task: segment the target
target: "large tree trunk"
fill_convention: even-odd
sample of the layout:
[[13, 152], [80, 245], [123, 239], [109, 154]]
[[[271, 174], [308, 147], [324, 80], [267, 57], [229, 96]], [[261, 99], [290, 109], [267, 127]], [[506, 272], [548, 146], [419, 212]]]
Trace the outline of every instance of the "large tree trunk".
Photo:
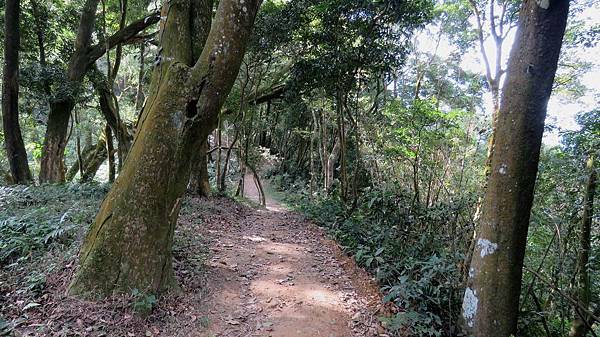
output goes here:
[[39, 178], [40, 182], [63, 182], [65, 179], [65, 167], [63, 158], [67, 140], [67, 136], [70, 117], [70, 113], [74, 106], [73, 100], [64, 100], [62, 101], [55, 101], [50, 103], [50, 110], [46, 127], [46, 132], [42, 152], [42, 156], [40, 164], [40, 174]]
[[[578, 263], [579, 274], [577, 299], [582, 307], [587, 308], [590, 306], [591, 296], [591, 282], [588, 270], [589, 257], [591, 249], [591, 229], [593, 218], [593, 207], [595, 192], [597, 185], [597, 178], [593, 155], [591, 155], [588, 161], [587, 166], [589, 173], [585, 191], [582, 220], [581, 226], [580, 249], [578, 255]], [[575, 315], [569, 334], [570, 337], [583, 337], [587, 334], [588, 328], [593, 323], [586, 314], [581, 312]]]
[[522, 4], [518, 33], [508, 62], [508, 71], [497, 121], [497, 129], [491, 163], [492, 169], [483, 201], [481, 219], [479, 223], [467, 287], [463, 301], [462, 315], [468, 332], [477, 337], [506, 337], [516, 334], [523, 261], [525, 250], [531, 208], [547, 105], [551, 92], [569, 9], [569, 0], [532, 1], [528, 0]]
[[23, 140], [19, 123], [19, 111], [18, 107], [19, 85], [18, 77], [19, 67], [19, 56], [20, 36], [19, 27], [20, 5], [20, 0], [6, 0], [5, 7], [5, 16], [4, 57], [3, 81], [2, 86], [2, 112], [6, 154], [9, 163], [12, 180], [12, 182], [18, 184], [30, 182], [32, 179], [28, 164], [27, 155]]
[[151, 95], [141, 116], [139, 129], [122, 171], [105, 199], [81, 249], [80, 266], [69, 289], [69, 293], [83, 296], [108, 295], [114, 292], [128, 292], [134, 288], [151, 292], [160, 292], [174, 285], [171, 251], [174, 231], [183, 195], [189, 178], [191, 156], [208, 134], [236, 78], [244, 53], [245, 47], [260, 0], [246, 0], [243, 4], [236, 0], [221, 0], [216, 16], [206, 43], [198, 60], [194, 63], [196, 51], [191, 41], [198, 42], [201, 29], [197, 24], [207, 12], [201, 0], [170, 2], [171, 8], [166, 9], [162, 35], [162, 60], [171, 64], [164, 70], [160, 65], [161, 76], [153, 76], [155, 93]]
[[40, 170], [40, 182], [63, 182], [65, 178], [64, 158], [69, 120], [72, 111], [75, 106], [75, 99], [84, 76], [91, 65], [104, 54], [106, 50], [132, 38], [139, 32], [158, 21], [158, 15], [154, 14], [133, 23], [109, 37], [106, 41], [101, 41], [95, 45], [91, 45], [95, 23], [96, 11], [100, 0], [86, 0], [83, 8], [75, 43], [75, 50], [69, 61], [67, 72], [67, 79], [60, 91], [60, 95], [51, 102], [42, 154]]

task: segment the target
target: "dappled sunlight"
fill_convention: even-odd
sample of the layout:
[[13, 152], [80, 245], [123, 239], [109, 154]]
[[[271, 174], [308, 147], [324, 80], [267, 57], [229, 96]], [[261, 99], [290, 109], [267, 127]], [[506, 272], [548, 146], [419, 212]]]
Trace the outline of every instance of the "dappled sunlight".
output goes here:
[[267, 275], [259, 280], [253, 281], [251, 285], [252, 290], [257, 294], [273, 300], [274, 301], [280, 297], [284, 296], [288, 302], [297, 303], [301, 306], [314, 306], [333, 311], [342, 313], [346, 312], [340, 302], [341, 292], [334, 291], [327, 289], [317, 281], [303, 279], [293, 280], [297, 282], [292, 285], [279, 279], [273, 275]]
[[275, 265], [272, 265], [268, 266], [268, 270], [269, 270], [271, 275], [279, 274], [282, 275], [286, 275], [291, 274], [296, 270], [292, 268], [292, 266], [285, 264], [279, 264]]
[[255, 242], [262, 242], [267, 240], [268, 239], [258, 236], [255, 235], [251, 236], [243, 236], [242, 238], [246, 240], [249, 240]]
[[275, 254], [291, 256], [298, 257], [304, 255], [302, 251], [300, 246], [294, 244], [270, 242], [266, 242], [261, 244], [256, 248], [264, 251], [268, 254]]

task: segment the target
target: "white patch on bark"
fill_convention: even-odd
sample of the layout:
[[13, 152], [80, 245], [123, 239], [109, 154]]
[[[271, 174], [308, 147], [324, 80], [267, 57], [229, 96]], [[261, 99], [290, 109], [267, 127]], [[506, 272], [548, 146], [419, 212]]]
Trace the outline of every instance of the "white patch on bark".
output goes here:
[[498, 247], [498, 245], [486, 239], [481, 239], [480, 237], [477, 242], [477, 246], [480, 250], [480, 255], [482, 258], [488, 255], [489, 255], [493, 254]]
[[507, 165], [505, 164], [501, 164], [501, 165], [498, 171], [501, 175], [505, 175], [507, 172]]
[[475, 269], [471, 267], [469, 270], [469, 275], [468, 273], [469, 278], [473, 278], [475, 275]]
[[550, 4], [550, 0], [536, 0], [537, 5], [542, 8], [544, 9], [548, 9]]
[[476, 295], [476, 291], [475, 291], [468, 287], [465, 291], [462, 307], [462, 311], [465, 321], [469, 327], [473, 327], [474, 321], [477, 311], [478, 303], [478, 299]]

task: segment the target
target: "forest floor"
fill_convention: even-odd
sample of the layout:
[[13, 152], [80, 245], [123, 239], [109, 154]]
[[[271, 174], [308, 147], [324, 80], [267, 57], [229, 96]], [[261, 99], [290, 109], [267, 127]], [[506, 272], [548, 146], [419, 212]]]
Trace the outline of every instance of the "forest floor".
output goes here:
[[[257, 206], [252, 200], [258, 199], [254, 182], [246, 181], [246, 196], [250, 201], [243, 203], [224, 197], [188, 198], [182, 209], [174, 245], [174, 266], [180, 290], [159, 297], [152, 313], [144, 317], [134, 313], [133, 306], [148, 299], [142, 294], [125, 296], [98, 302], [83, 301], [66, 296], [65, 291], [76, 267], [77, 251], [83, 233], [71, 249], [52, 250], [42, 259], [4, 274], [0, 280], [0, 324], [3, 318], [12, 325], [17, 336], [203, 336], [244, 337], [255, 336], [306, 337], [387, 336], [378, 319], [383, 310], [378, 286], [365, 271], [356, 266], [353, 260], [345, 255], [335, 242], [326, 238], [325, 232], [299, 214], [290, 211], [268, 194], [266, 208]], [[33, 296], [27, 280], [35, 270], [46, 270], [43, 287]], [[48, 261], [52, 261], [52, 268], [47, 268]]]

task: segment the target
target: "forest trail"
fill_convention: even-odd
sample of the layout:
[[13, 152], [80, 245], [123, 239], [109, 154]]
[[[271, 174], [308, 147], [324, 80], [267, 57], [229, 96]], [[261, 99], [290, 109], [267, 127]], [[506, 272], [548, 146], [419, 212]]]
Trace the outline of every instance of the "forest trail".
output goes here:
[[[314, 337], [379, 336], [383, 333], [377, 318], [377, 313], [381, 300], [377, 286], [364, 271], [358, 268], [351, 259], [344, 255], [334, 242], [326, 238], [323, 231], [299, 215], [285, 209], [279, 202], [267, 195], [267, 208], [256, 209], [237, 206], [233, 211], [228, 204], [217, 214], [207, 213], [205, 221], [207, 243], [210, 250], [208, 265], [208, 278], [210, 302], [209, 324], [205, 336], [233, 336]], [[257, 202], [259, 196], [251, 177], [246, 183], [246, 197]]]

